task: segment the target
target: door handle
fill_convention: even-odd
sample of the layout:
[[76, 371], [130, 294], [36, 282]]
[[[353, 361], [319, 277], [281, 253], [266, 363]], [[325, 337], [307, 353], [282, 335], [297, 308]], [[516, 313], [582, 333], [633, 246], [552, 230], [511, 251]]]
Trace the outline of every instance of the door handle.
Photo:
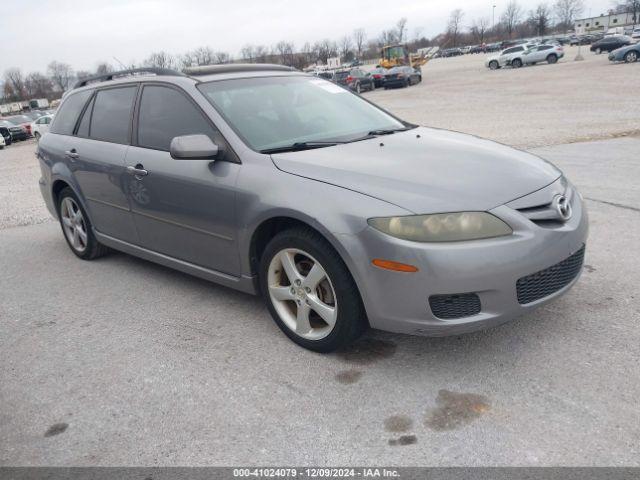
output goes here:
[[134, 176], [139, 179], [139, 177], [142, 177], [148, 175], [148, 171], [144, 169], [142, 165], [140, 164], [139, 164], [134, 167], [132, 166], [127, 166], [126, 169], [127, 173]]
[[75, 148], [74, 149], [68, 150], [64, 152], [65, 156], [73, 160], [79, 158], [79, 154], [77, 152]]

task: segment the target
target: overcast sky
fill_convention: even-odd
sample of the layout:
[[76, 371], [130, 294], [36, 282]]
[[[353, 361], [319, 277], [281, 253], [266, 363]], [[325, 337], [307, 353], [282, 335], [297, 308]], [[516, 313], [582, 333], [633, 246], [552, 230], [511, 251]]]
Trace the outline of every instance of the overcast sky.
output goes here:
[[[293, 41], [297, 47], [305, 43], [330, 38], [336, 40], [358, 28], [364, 28], [369, 38], [376, 38], [382, 30], [391, 28], [400, 17], [407, 17], [409, 38], [413, 37], [418, 28], [427, 38], [443, 31], [450, 11], [459, 7], [465, 12], [464, 25], [470, 25], [473, 19], [484, 16], [491, 20], [492, 4], [496, 4], [495, 15], [497, 21], [508, 0], [415, 0], [239, 0], [232, 1], [205, 0], [0, 0], [3, 8], [0, 20], [0, 74], [9, 67], [19, 67], [26, 73], [36, 70], [44, 71], [51, 60], [68, 62], [77, 70], [93, 70], [102, 60], [117, 66], [114, 56], [125, 64], [141, 61], [153, 51], [165, 50], [175, 55], [205, 45], [237, 56], [241, 47], [247, 43], [271, 45], [281, 40]], [[585, 14], [597, 15], [611, 7], [611, 0], [585, 0]], [[519, 0], [527, 11], [538, 4], [540, 0]]]

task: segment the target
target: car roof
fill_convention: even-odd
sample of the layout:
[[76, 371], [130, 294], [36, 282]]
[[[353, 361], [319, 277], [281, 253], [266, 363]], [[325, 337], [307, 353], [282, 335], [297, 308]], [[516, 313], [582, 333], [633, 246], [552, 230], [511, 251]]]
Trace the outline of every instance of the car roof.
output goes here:
[[73, 89], [65, 92], [65, 96], [73, 92], [136, 82], [153, 81], [158, 81], [180, 85], [193, 85], [204, 82], [233, 79], [288, 75], [311, 76], [307, 74], [283, 65], [261, 64], [223, 64], [187, 68], [184, 73], [166, 69], [143, 68], [119, 71], [87, 78], [77, 83]]

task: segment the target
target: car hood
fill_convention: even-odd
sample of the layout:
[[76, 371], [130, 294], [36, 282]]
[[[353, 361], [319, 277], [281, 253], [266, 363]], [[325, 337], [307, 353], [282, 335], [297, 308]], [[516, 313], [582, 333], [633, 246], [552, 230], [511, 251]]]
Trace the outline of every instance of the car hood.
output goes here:
[[338, 186], [389, 202], [415, 213], [489, 210], [544, 187], [557, 179], [562, 174], [555, 166], [533, 155], [490, 141], [473, 136], [444, 130], [419, 127], [411, 130], [368, 140], [297, 152], [273, 154], [272, 158], [277, 168], [285, 172]]

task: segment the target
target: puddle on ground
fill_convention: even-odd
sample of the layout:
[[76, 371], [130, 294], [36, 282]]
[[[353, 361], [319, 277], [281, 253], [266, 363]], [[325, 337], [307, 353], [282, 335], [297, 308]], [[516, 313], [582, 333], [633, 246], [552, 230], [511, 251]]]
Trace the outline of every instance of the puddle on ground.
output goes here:
[[417, 437], [414, 435], [403, 435], [396, 439], [389, 439], [387, 443], [391, 446], [403, 446], [415, 444], [417, 443]]
[[361, 371], [353, 369], [349, 369], [351, 370], [346, 370], [338, 372], [335, 377], [336, 381], [341, 384], [348, 385], [353, 384], [359, 381], [362, 375]]
[[487, 412], [490, 408], [489, 400], [485, 396], [471, 393], [458, 393], [445, 390], [440, 390], [436, 399], [437, 408], [430, 411], [425, 420], [425, 426], [438, 431], [454, 430], [469, 424], [479, 418], [483, 413]]
[[385, 419], [384, 424], [385, 430], [389, 432], [406, 432], [411, 428], [413, 424], [413, 420], [407, 416], [401, 415], [395, 415], [389, 417]]
[[340, 358], [348, 362], [360, 365], [367, 365], [383, 359], [392, 357], [395, 353], [397, 348], [396, 344], [392, 342], [374, 338], [363, 338], [352, 344], [344, 350], [337, 354]]
[[56, 423], [49, 427], [49, 429], [45, 432], [44, 437], [49, 437], [57, 435], [62, 433], [65, 432], [69, 425], [66, 423]]

